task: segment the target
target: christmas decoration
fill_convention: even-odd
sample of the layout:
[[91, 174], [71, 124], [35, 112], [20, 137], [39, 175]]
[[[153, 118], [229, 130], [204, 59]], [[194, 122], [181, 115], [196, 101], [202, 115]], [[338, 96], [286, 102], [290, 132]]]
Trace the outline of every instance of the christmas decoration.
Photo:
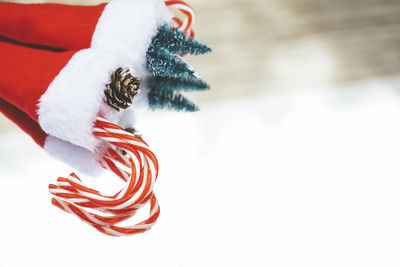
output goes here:
[[105, 102], [110, 106], [115, 108], [118, 112], [120, 108], [125, 109], [129, 107], [133, 100], [134, 96], [140, 92], [140, 81], [138, 77], [133, 77], [130, 73], [128, 69], [118, 68], [113, 74], [111, 78], [111, 83], [107, 85], [107, 89], [105, 91]]
[[176, 91], [195, 89], [200, 90], [204, 90], [209, 88], [207, 84], [201, 80], [192, 68], [188, 66], [184, 60], [177, 55], [182, 54], [192, 54], [196, 55], [208, 53], [211, 50], [206, 45], [202, 44], [191, 38], [187, 38], [184, 33], [167, 25], [163, 25], [158, 29], [158, 33], [153, 39], [146, 54], [148, 71], [154, 75], [149, 78], [149, 103], [152, 108], [168, 108], [178, 110], [193, 111], [197, 111], [198, 107]]
[[[48, 186], [54, 197], [52, 203], [63, 210], [77, 216], [104, 234], [116, 236], [140, 233], [149, 230], [156, 221], [160, 210], [152, 189], [158, 174], [158, 163], [154, 154], [146, 143], [136, 135], [132, 119], [138, 110], [146, 108], [169, 108], [177, 110], [195, 111], [199, 108], [183, 96], [181, 91], [204, 90], [210, 88], [181, 56], [187, 54], [200, 55], [211, 51], [207, 46], [193, 39], [194, 33], [191, 28], [194, 18], [192, 8], [182, 1], [142, 0], [113, 0], [109, 3], [96, 6], [73, 6], [57, 4], [17, 4], [0, 2], [0, 111], [13, 121], [49, 153], [82, 172], [96, 174], [106, 168], [126, 182], [126, 187], [116, 194], [108, 196], [85, 186], [75, 173], [66, 178], [59, 178], [56, 184]], [[151, 206], [148, 219], [131, 227], [122, 227], [117, 224], [131, 217], [147, 203]], [[174, 17], [167, 7], [179, 9], [185, 16], [185, 20]]]

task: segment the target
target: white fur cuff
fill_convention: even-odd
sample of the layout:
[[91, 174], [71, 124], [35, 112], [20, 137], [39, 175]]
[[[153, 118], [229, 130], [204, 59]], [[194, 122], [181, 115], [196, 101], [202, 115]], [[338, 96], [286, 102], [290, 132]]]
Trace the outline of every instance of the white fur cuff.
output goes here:
[[52, 136], [47, 136], [45, 143], [44, 148], [49, 154], [55, 158], [64, 162], [74, 168], [76, 168], [81, 172], [89, 175], [96, 176], [102, 173], [103, 169], [99, 162], [100, 158], [98, 153], [94, 153], [87, 150], [81, 147], [76, 146]]

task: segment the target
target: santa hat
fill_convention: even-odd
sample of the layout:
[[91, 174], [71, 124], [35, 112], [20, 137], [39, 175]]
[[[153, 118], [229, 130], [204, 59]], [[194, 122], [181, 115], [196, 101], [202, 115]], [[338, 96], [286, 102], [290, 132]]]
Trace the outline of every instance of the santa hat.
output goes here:
[[[118, 111], [110, 107], [103, 101], [105, 89], [113, 72], [120, 67], [128, 67], [133, 76], [146, 77], [146, 51], [158, 27], [168, 22], [171, 16], [164, 3], [158, 0], [115, 0], [107, 4], [92, 6], [71, 6], [55, 4], [24, 4], [0, 3], [0, 34], [3, 38], [0, 44], [0, 110], [15, 122], [41, 145], [52, 154], [72, 164], [82, 162], [91, 169], [97, 163], [96, 151], [99, 147], [99, 140], [91, 134], [96, 117], [100, 113], [108, 120], [121, 124], [120, 120], [127, 116], [128, 111]], [[134, 100], [133, 110], [145, 106], [147, 102], [147, 94], [139, 94]]]
[[[194, 110], [194, 106], [179, 94], [171, 91], [169, 87], [174, 86], [180, 90], [184, 87], [195, 89], [204, 89], [208, 86], [198, 79], [198, 75], [181, 60], [168, 54], [164, 48], [175, 49], [174, 53], [204, 53], [210, 49], [192, 40], [185, 40], [179, 32], [164, 31], [160, 34], [159, 29], [173, 20], [179, 24], [179, 20], [173, 19], [164, 2], [159, 0], [114, 0], [109, 3], [96, 6], [71, 6], [56, 4], [26, 4], [0, 3], [0, 111], [10, 118], [51, 154], [84, 171], [100, 170], [99, 159], [100, 141], [91, 133], [96, 117], [100, 114], [110, 121], [125, 127], [132, 126], [132, 111], [142, 109], [148, 105], [166, 107], [179, 105]], [[131, 108], [119, 111], [104, 103], [104, 91], [114, 71], [120, 67], [128, 68], [133, 76], [146, 80], [148, 76], [155, 77], [149, 83], [144, 85], [141, 93], [137, 95]], [[181, 74], [167, 73], [167, 80], [163, 78], [165, 71], [166, 61], [173, 61]], [[172, 34], [175, 42], [168, 46], [163, 45], [164, 39]], [[180, 44], [187, 48], [179, 50], [175, 48]], [[181, 4], [180, 1], [170, 1], [174, 4]], [[152, 56], [161, 58], [159, 63]], [[188, 30], [187, 25], [182, 25]]]

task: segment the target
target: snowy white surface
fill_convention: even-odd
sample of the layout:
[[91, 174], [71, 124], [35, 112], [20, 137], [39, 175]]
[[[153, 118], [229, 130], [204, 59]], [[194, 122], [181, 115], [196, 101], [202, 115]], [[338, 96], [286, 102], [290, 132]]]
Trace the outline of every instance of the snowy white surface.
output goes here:
[[[154, 229], [144, 234], [126, 238], [106, 237], [74, 217], [51, 206], [47, 185], [55, 181], [57, 177], [68, 175], [71, 169], [49, 157], [21, 132], [13, 132], [0, 139], [0, 171], [0, 263], [1, 267], [139, 266], [148, 267], [297, 266], [399, 266], [400, 232], [400, 97], [396, 91], [400, 85], [400, 79], [371, 80], [341, 88], [305, 89], [278, 94], [266, 94], [202, 106], [202, 111], [194, 114], [160, 112], [143, 114], [139, 122], [141, 131], [158, 156], [161, 170], [155, 189], [161, 208], [161, 216]], [[80, 176], [86, 183], [115, 185], [116, 177], [92, 178]]]

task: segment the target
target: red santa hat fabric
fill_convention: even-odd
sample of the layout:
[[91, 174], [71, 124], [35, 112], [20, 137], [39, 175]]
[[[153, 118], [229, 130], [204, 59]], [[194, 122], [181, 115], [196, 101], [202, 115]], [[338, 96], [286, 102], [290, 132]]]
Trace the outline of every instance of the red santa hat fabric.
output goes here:
[[58, 4], [20, 4], [4, 2], [0, 2], [0, 36], [23, 43], [50, 47], [68, 50], [78, 50], [90, 47], [92, 37], [98, 21], [105, 8], [106, 4], [94, 6], [73, 6]]
[[54, 4], [22, 4], [0, 3], [0, 34], [2, 38], [0, 45], [0, 110], [34, 138], [34, 140], [52, 154], [83, 170], [95, 169], [99, 166], [96, 155], [101, 146], [99, 142], [92, 134], [92, 127], [99, 112], [107, 119], [118, 124], [129, 125], [123, 118], [131, 118], [131, 112], [147, 105], [146, 87], [136, 98], [130, 109], [118, 112], [103, 102], [104, 90], [110, 81], [111, 74], [119, 67], [128, 67], [133, 75], [143, 80], [149, 75], [146, 68], [146, 51], [158, 27], [170, 21], [171, 15], [161, 0], [114, 0], [109, 3], [96, 6], [70, 6]]

